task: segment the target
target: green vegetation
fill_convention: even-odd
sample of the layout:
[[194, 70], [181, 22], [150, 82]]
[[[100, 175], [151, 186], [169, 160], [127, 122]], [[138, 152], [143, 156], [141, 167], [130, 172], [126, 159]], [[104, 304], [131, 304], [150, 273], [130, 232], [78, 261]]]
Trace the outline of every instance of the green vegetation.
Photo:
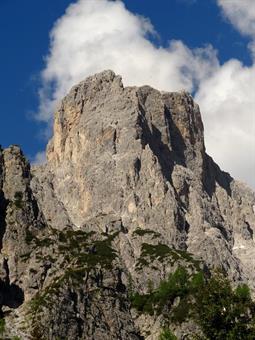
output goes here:
[[62, 244], [59, 245], [58, 249], [59, 253], [64, 255], [64, 259], [66, 263], [73, 263], [75, 266], [84, 268], [88, 271], [96, 267], [97, 265], [105, 269], [112, 269], [112, 263], [115, 258], [117, 258], [117, 254], [115, 250], [111, 247], [112, 242], [118, 233], [110, 235], [101, 240], [97, 240], [93, 241], [90, 239], [94, 234], [94, 232], [86, 233], [87, 232], [69, 230], [64, 234], [63, 232], [58, 236], [59, 240], [63, 240]]
[[[190, 285], [189, 276], [185, 268], [180, 267], [172, 274], [170, 274], [167, 280], [162, 280], [158, 288], [146, 294], [142, 295], [138, 293], [134, 293], [131, 298], [132, 307], [136, 308], [139, 312], [143, 313], [147, 313], [151, 315], [156, 314], [160, 314], [165, 311], [165, 307], [172, 305], [177, 297], [184, 298], [188, 295], [189, 287]], [[172, 314], [175, 315], [175, 313]]]
[[5, 331], [5, 320], [1, 318], [0, 319], [0, 335], [3, 335]]
[[29, 244], [35, 239], [35, 237], [32, 232], [28, 229], [26, 229], [25, 241], [28, 245]]
[[133, 233], [132, 235], [135, 236], [140, 236], [142, 237], [146, 235], [151, 235], [153, 239], [156, 238], [160, 237], [162, 235], [159, 233], [149, 229], [145, 229], [137, 228]]
[[[64, 274], [55, 278], [51, 284], [33, 298], [30, 303], [29, 314], [35, 317], [39, 313], [42, 311], [45, 306], [50, 307], [54, 301], [59, 292], [61, 287], [65, 284], [69, 284], [77, 287], [83, 283], [89, 272], [93, 272], [94, 276], [96, 276], [96, 272], [100, 272], [101, 269], [110, 270], [113, 268], [112, 263], [117, 257], [117, 253], [112, 247], [112, 243], [118, 233], [111, 234], [99, 240], [94, 238], [93, 240], [94, 232], [75, 231], [68, 229], [63, 231], [53, 230], [48, 238], [43, 239], [33, 238], [33, 244], [36, 248], [40, 243], [40, 252], [45, 247], [54, 246], [56, 258], [57, 257], [62, 259], [61, 267], [64, 269]], [[54, 262], [54, 259], [50, 258], [50, 263]], [[58, 240], [58, 242], [54, 242], [54, 238]], [[37, 259], [42, 257], [37, 255]], [[99, 282], [100, 284], [100, 278], [98, 278]]]
[[[6, 331], [5, 326], [5, 320], [2, 318], [0, 318], [0, 336], [3, 336]], [[18, 336], [14, 336], [10, 338], [5, 336], [4, 337], [0, 337], [0, 339], [5, 339], [16, 340], [20, 340], [22, 339]]]
[[[28, 228], [26, 231], [26, 243], [30, 245], [33, 250], [37, 250], [36, 257], [37, 260], [46, 260], [45, 256], [43, 256], [43, 249], [51, 247], [55, 249], [55, 253], [62, 256], [64, 260], [61, 266], [78, 267], [84, 267], [87, 271], [98, 265], [102, 268], [108, 269], [112, 269], [112, 262], [117, 256], [115, 250], [111, 247], [111, 243], [118, 234], [118, 233], [107, 235], [102, 239], [92, 241], [91, 237], [96, 233], [94, 232], [75, 231], [71, 229], [67, 229], [63, 231], [59, 231], [55, 229], [51, 229], [47, 237], [36, 237]], [[25, 261], [31, 256], [32, 250], [21, 256], [23, 261]], [[56, 262], [52, 257], [47, 259], [51, 262]]]
[[194, 315], [197, 322], [201, 327], [207, 339], [213, 339], [218, 340], [222, 339], [231, 340], [247, 339], [248, 340], [255, 339], [255, 304], [251, 298], [249, 288], [245, 285], [238, 286], [235, 290], [231, 287], [230, 282], [219, 273], [199, 287], [195, 295], [196, 302], [194, 305]]
[[148, 243], [143, 243], [142, 246], [142, 257], [149, 257], [151, 261], [157, 259], [161, 261], [162, 260], [166, 257], [169, 256], [176, 256], [168, 246], [160, 243], [156, 245], [146, 244]]
[[[235, 290], [231, 286], [230, 281], [218, 272], [211, 277], [207, 279], [201, 271], [194, 274], [189, 274], [185, 268], [179, 267], [175, 272], [169, 275], [168, 279], [161, 282], [158, 288], [146, 294], [134, 293], [131, 297], [131, 304], [138, 312], [152, 315], [159, 314], [163, 315], [167, 323], [180, 324], [186, 320], [192, 318], [200, 327], [204, 334], [203, 338], [196, 336], [197, 339], [210, 340], [248, 340], [255, 339], [255, 303], [252, 301], [249, 289], [247, 285], [239, 285]], [[164, 329], [159, 339], [175, 339], [169, 330]]]
[[[155, 245], [143, 243], [140, 257], [137, 264], [137, 269], [141, 270], [145, 266], [156, 266], [158, 261], [177, 266], [179, 264], [178, 268], [165, 279], [161, 281], [158, 287], [154, 287], [153, 281], [148, 280], [147, 293], [143, 294], [133, 291], [132, 276], [128, 277], [128, 282], [131, 304], [140, 314], [163, 315], [167, 327], [171, 324], [181, 324], [188, 319], [193, 319], [203, 332], [203, 337], [192, 333], [192, 337], [201, 340], [250, 340], [255, 339], [255, 304], [252, 300], [248, 286], [243, 284], [233, 289], [228, 279], [224, 277], [222, 273], [217, 272], [210, 277], [205, 275], [200, 268], [200, 262], [193, 259], [192, 255], [184, 251], [173, 249], [161, 243]], [[44, 247], [52, 247], [54, 251], [54, 258], [61, 259], [61, 266], [64, 270], [64, 274], [54, 279], [50, 285], [34, 297], [30, 303], [30, 313], [33, 319], [38, 323], [38, 316], [44, 307], [51, 307], [64, 284], [78, 287], [85, 282], [88, 273], [92, 272], [96, 278], [101, 269], [112, 270], [117, 254], [111, 244], [119, 232], [110, 235], [105, 234], [100, 239], [96, 239], [94, 232], [75, 231], [70, 229], [60, 231], [52, 229], [48, 236], [40, 239], [27, 229], [26, 242], [42, 253]], [[164, 328], [160, 335], [159, 340], [177, 340], [175, 336], [168, 328]], [[155, 236], [154, 232], [150, 230], [138, 230], [133, 233], [138, 236], [150, 235]], [[0, 319], [0, 335], [4, 332], [4, 320]], [[98, 277], [98, 287], [100, 287], [100, 277]], [[22, 255], [26, 258], [30, 253]], [[51, 258], [50, 262], [55, 261]]]
[[176, 336], [168, 329], [163, 329], [160, 335], [159, 340], [178, 340]]
[[14, 198], [14, 203], [17, 208], [21, 209], [23, 206], [23, 200], [22, 202], [23, 197], [23, 193], [19, 191], [17, 191], [16, 193], [15, 191]]
[[54, 244], [54, 239], [49, 237], [45, 237], [41, 239], [40, 239], [33, 234], [29, 229], [26, 229], [26, 231], [25, 240], [27, 244], [33, 244], [33, 246], [34, 248], [49, 247], [49, 246]]
[[161, 243], [154, 245], [146, 243], [142, 243], [141, 255], [138, 261], [136, 266], [137, 270], [142, 270], [144, 266], [151, 266], [154, 261], [156, 260], [161, 262], [166, 261], [172, 265], [179, 261], [183, 261], [189, 264], [197, 270], [200, 270], [200, 261], [194, 259], [191, 254], [185, 251], [173, 249], [166, 245]]

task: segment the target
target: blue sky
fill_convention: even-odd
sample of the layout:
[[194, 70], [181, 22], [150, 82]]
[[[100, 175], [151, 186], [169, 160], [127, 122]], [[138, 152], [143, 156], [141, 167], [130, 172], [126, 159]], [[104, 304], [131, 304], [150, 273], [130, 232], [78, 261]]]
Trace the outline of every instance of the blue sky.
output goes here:
[[55, 21], [64, 13], [65, 9], [72, 1], [58, 0], [28, 0], [24, 1], [16, 0], [0, 0], [0, 37], [1, 45], [0, 64], [1, 84], [0, 107], [1, 116], [0, 135], [0, 144], [5, 147], [11, 144], [19, 144], [25, 153], [31, 157], [40, 149], [45, 147], [46, 141], [41, 138], [40, 125], [35, 122], [33, 113], [37, 110], [38, 104], [38, 90], [40, 79], [40, 72], [43, 68], [44, 64], [44, 57], [47, 53], [49, 45], [49, 33]]
[[[60, 51], [54, 50], [54, 41], [51, 52], [49, 46], [50, 42], [49, 35], [56, 20], [64, 15], [66, 8], [75, 1], [61, 0], [0, 0], [0, 39], [1, 43], [0, 66], [1, 81], [0, 108], [1, 115], [0, 136], [0, 144], [5, 147], [11, 144], [19, 144], [31, 160], [40, 151], [44, 151], [47, 141], [44, 131], [49, 124], [49, 117], [38, 120], [39, 107], [45, 99], [39, 98], [38, 92], [41, 88], [45, 92], [48, 85], [57, 81], [61, 90], [56, 91], [55, 99], [59, 99], [59, 93], [64, 94], [76, 79], [79, 80], [90, 73], [90, 68], [81, 66], [81, 77], [69, 76], [70, 81], [63, 85], [61, 77], [67, 77], [63, 72], [54, 78], [52, 69], [54, 65], [54, 52], [57, 56]], [[163, 49], [167, 51], [170, 41], [179, 40], [188, 49], [188, 53], [192, 53], [197, 48], [205, 48], [208, 44], [212, 46], [215, 56], [212, 51], [206, 52], [212, 60], [206, 64], [206, 75], [198, 79], [196, 75], [201, 58], [196, 55], [183, 57], [183, 47], [171, 45], [172, 53], [168, 58], [182, 57], [185, 63], [196, 59], [197, 66], [187, 72], [193, 73], [188, 80], [178, 80], [169, 90], [175, 89], [182, 85], [192, 92], [196, 98], [201, 100], [202, 107], [207, 103], [211, 103], [212, 99], [205, 95], [202, 90], [196, 89], [202, 84], [215, 91], [212, 84], [229, 79], [228, 72], [240, 72], [241, 79], [246, 68], [252, 71], [253, 63], [252, 55], [248, 44], [254, 40], [248, 28], [241, 27], [237, 18], [233, 16], [232, 8], [224, 7], [224, 0], [159, 0], [155, 1], [145, 0], [123, 0], [127, 10], [120, 10], [124, 21], [126, 14], [138, 14], [149, 19], [157, 34], [141, 34], [141, 38], [134, 47], [134, 54], [143, 52], [139, 48], [146, 39], [152, 43], [154, 49]], [[234, 164], [234, 161], [225, 164], [223, 158], [219, 157], [220, 164], [227, 170], [236, 173], [239, 178], [251, 183], [247, 171]], [[109, 11], [109, 16], [116, 10], [108, 5], [109, 1], [103, 0], [105, 7], [101, 6], [95, 7], [91, 13], [91, 18], [99, 12]], [[80, 0], [77, 6], [78, 12], [83, 6], [84, 16], [79, 24], [87, 21], [85, 4], [101, 2], [97, 0]], [[67, 21], [63, 20], [53, 35], [56, 41], [61, 34], [65, 34], [64, 26]], [[210, 146], [210, 141], [215, 137], [208, 134], [208, 145], [217, 161], [219, 146]], [[152, 84], [165, 89], [168, 79], [160, 79]], [[82, 38], [83, 30], [85, 35], [90, 35], [88, 26], [76, 28]], [[216, 129], [220, 129], [208, 118], [208, 132], [212, 126]], [[134, 83], [138, 81], [151, 82], [143, 77], [134, 79]], [[100, 65], [96, 65], [91, 68], [91, 72], [103, 66], [100, 60]], [[41, 71], [47, 74], [47, 80], [41, 80]], [[214, 71], [210, 73], [214, 68], [219, 78], [213, 79]], [[79, 51], [80, 46], [85, 45], [81, 39], [80, 44], [74, 51]], [[140, 24], [136, 22], [138, 35], [140, 31]], [[125, 76], [125, 70], [116, 67], [117, 71], [121, 71]], [[240, 64], [228, 64], [233, 59]], [[208, 116], [215, 114], [213, 110], [209, 110]], [[86, 62], [86, 55], [83, 50], [84, 56], [84, 65]], [[162, 64], [162, 73], [165, 66], [165, 60]], [[127, 79], [127, 84], [132, 83], [132, 79]], [[201, 61], [207, 63], [206, 56]], [[129, 30], [128, 24], [123, 30]], [[43, 97], [52, 96], [47, 93]], [[221, 145], [226, 142], [221, 139]], [[243, 4], [249, 0], [243, 0]], [[76, 29], [74, 21], [73, 29]], [[97, 29], [93, 25], [93, 31]], [[44, 58], [48, 55], [48, 61]], [[239, 131], [239, 135], [245, 132]], [[227, 109], [232, 110], [224, 104]], [[218, 5], [223, 2], [223, 6]], [[207, 117], [205, 112], [205, 122]]]

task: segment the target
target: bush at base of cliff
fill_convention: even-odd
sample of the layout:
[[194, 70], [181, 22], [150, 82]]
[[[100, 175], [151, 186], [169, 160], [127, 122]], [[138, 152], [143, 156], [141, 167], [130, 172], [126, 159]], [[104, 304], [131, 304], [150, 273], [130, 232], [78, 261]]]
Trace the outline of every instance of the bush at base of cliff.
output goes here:
[[[183, 268], [179, 267], [175, 273], [171, 274], [167, 280], [162, 281], [157, 289], [147, 294], [143, 294], [135, 293], [131, 298], [132, 306], [138, 310], [138, 312], [152, 315], [163, 313], [169, 324], [180, 324], [189, 319], [193, 319], [200, 327], [204, 335], [202, 338], [198, 335], [192, 334], [193, 338], [204, 340], [255, 340], [255, 304], [252, 300], [248, 286], [243, 284], [234, 289], [232, 288], [229, 280], [221, 273], [216, 273], [210, 278], [205, 278], [202, 272], [189, 275], [187, 271]], [[170, 331], [164, 330], [161, 334], [160, 339], [175, 339]], [[176, 305], [177, 299], [179, 301]]]
[[218, 273], [202, 285], [195, 295], [194, 313], [196, 321], [201, 327], [205, 336], [209, 339], [222, 340], [220, 339], [233, 340], [248, 340], [255, 339], [255, 304], [251, 298], [249, 288], [245, 285], [240, 285], [234, 290], [231, 286], [229, 280], [225, 278], [222, 274]]

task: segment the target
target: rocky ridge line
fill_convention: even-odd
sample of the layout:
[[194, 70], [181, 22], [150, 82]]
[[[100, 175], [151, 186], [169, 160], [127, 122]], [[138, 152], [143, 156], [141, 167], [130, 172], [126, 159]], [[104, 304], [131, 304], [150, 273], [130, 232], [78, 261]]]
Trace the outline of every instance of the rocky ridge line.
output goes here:
[[[65, 336], [69, 339], [157, 339], [163, 322], [162, 316], [137, 315], [131, 308], [129, 299], [130, 289], [143, 293], [147, 292], [148, 280], [152, 281], [155, 287], [181, 264], [192, 272], [197, 270], [197, 260], [205, 271], [220, 267], [233, 282], [248, 282], [251, 287], [255, 285], [253, 256], [255, 252], [253, 237], [255, 222], [255, 195], [249, 188], [231, 178], [229, 174], [222, 172], [205, 151], [202, 120], [198, 106], [187, 92], [166, 93], [158, 91], [148, 86], [138, 87], [124, 87], [120, 78], [111, 71], [105, 71], [88, 78], [72, 88], [69, 94], [64, 98], [55, 114], [54, 133], [47, 150], [47, 164], [31, 169], [19, 148], [14, 146], [0, 152], [0, 223], [2, 271], [0, 277], [0, 300], [8, 331], [25, 339], [54, 339]], [[195, 328], [191, 323], [180, 329], [175, 329], [180, 338]], [[32, 319], [36, 327], [31, 324]]]

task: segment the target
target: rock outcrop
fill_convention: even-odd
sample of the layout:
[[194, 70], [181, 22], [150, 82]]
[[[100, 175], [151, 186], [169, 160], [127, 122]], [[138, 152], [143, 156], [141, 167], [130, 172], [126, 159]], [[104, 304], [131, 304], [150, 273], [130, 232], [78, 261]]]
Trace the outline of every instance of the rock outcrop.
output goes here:
[[47, 165], [30, 168], [19, 148], [15, 147], [0, 151], [0, 223], [2, 272], [0, 278], [0, 302], [4, 313], [6, 308], [11, 308], [11, 312], [5, 317], [8, 331], [28, 339], [142, 339], [152, 340], [157, 339], [162, 325], [162, 317], [138, 315], [132, 310], [129, 299], [130, 289], [145, 293], [151, 280], [155, 287], [181, 264], [193, 271], [198, 265], [208, 271], [219, 267], [234, 283], [247, 282], [255, 289], [255, 247], [253, 236], [255, 225], [255, 195], [248, 187], [236, 181], [218, 167], [205, 151], [202, 120], [198, 106], [187, 92], [166, 93], [158, 91], [148, 86], [138, 87], [123, 87], [121, 77], [108, 70], [88, 78], [74, 87], [61, 103], [55, 114], [54, 133], [47, 149]]

